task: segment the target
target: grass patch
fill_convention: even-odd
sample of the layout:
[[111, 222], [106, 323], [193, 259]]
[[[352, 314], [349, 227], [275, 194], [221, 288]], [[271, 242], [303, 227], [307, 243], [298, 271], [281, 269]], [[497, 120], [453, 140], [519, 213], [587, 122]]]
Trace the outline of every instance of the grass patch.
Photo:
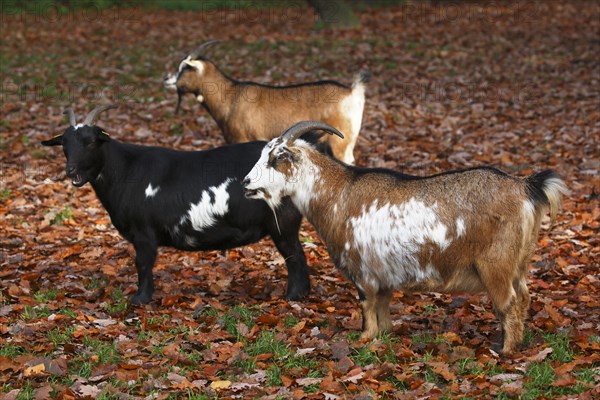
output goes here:
[[34, 320], [35, 319], [47, 317], [53, 313], [46, 307], [35, 306], [25, 305], [20, 317], [26, 321]]
[[534, 363], [530, 365], [526, 375], [529, 381], [525, 386], [526, 390], [522, 398], [526, 400], [535, 399], [544, 395], [548, 391], [549, 385], [555, 380], [555, 374], [550, 362], [545, 362], [543, 363]]
[[14, 358], [22, 354], [24, 354], [24, 349], [20, 346], [15, 345], [11, 344], [3, 344], [0, 348], [0, 356], [2, 356], [8, 358]]
[[106, 342], [96, 339], [90, 339], [86, 336], [84, 336], [83, 343], [86, 348], [87, 352], [91, 353], [94, 359], [98, 359], [94, 363], [107, 364], [113, 364], [119, 361], [120, 357], [113, 343]]
[[62, 329], [60, 328], [56, 328], [47, 332], [46, 336], [53, 344], [56, 349], [60, 345], [70, 342], [72, 338], [72, 335], [75, 330], [75, 326], [70, 326]]
[[377, 354], [377, 351], [371, 348], [369, 344], [358, 348], [353, 349], [353, 353], [349, 357], [357, 364], [363, 367], [372, 364], [380, 363], [382, 361]]
[[35, 398], [34, 394], [34, 388], [31, 382], [27, 382], [21, 389], [17, 396], [16, 395], [16, 400], [31, 400]]
[[570, 345], [570, 336], [566, 333], [547, 333], [543, 335], [544, 341], [554, 350], [550, 355], [550, 360], [557, 361], [564, 363], [569, 362], [573, 360], [574, 352]]
[[300, 321], [297, 317], [291, 314], [289, 314], [284, 317], [284, 326], [287, 328], [291, 328], [298, 324]]
[[122, 290], [118, 288], [112, 291], [111, 296], [112, 302], [105, 302], [103, 306], [106, 312], [112, 315], [118, 314], [123, 312], [127, 310], [129, 306], [128, 298], [123, 294]]
[[58, 293], [55, 289], [49, 289], [45, 291], [41, 291], [41, 290], [34, 294], [34, 299], [40, 303], [46, 303], [51, 300], [55, 299]]
[[54, 218], [50, 221], [51, 225], [61, 225], [67, 220], [71, 220], [73, 215], [73, 211], [70, 205], [68, 205], [65, 207], [54, 216]]
[[238, 324], [243, 323], [248, 329], [252, 329], [255, 324], [254, 320], [258, 314], [257, 309], [252, 309], [243, 305], [235, 305], [222, 316], [222, 321], [226, 331], [236, 338], [239, 342], [244, 338], [238, 331]]
[[275, 332], [271, 331], [263, 331], [255, 341], [248, 346], [248, 354], [252, 356], [257, 356], [261, 354], [266, 354], [270, 353], [274, 355], [275, 358], [282, 360], [287, 357], [291, 356], [292, 353], [288, 344], [280, 340], [275, 337]]

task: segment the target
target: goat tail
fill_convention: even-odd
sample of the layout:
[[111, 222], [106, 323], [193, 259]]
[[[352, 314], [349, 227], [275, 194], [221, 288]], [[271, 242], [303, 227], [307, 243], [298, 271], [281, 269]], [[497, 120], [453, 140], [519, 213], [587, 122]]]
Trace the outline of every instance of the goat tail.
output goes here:
[[356, 90], [355, 89], [360, 87], [360, 89], [364, 90], [364, 88], [365, 84], [369, 82], [371, 77], [370, 73], [366, 70], [361, 70], [355, 75], [354, 80], [352, 86], [352, 90]]
[[545, 170], [540, 172], [532, 174], [525, 178], [528, 199], [532, 204], [536, 213], [541, 213], [547, 207], [549, 209], [551, 220], [554, 221], [561, 204], [563, 195], [568, 195], [569, 192], [565, 183], [554, 170]]

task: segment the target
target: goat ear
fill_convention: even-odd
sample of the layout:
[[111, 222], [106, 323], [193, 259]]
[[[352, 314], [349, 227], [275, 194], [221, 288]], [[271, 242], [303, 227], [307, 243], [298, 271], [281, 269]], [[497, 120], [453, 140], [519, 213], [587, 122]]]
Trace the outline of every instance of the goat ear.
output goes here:
[[186, 59], [185, 58], [184, 63], [187, 65], [196, 69], [200, 70], [202, 65], [201, 62], [202, 61]]
[[59, 134], [48, 140], [42, 141], [42, 145], [45, 146], [57, 146], [62, 145], [63, 134]]

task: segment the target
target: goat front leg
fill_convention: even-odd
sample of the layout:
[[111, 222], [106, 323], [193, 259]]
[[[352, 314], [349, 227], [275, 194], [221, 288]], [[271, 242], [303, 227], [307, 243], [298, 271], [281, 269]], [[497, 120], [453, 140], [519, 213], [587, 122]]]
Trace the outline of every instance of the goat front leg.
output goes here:
[[303, 248], [298, 238], [298, 234], [302, 217], [294, 207], [285, 207], [277, 210], [279, 222], [286, 221], [285, 226], [283, 223], [278, 227], [274, 220], [272, 225], [270, 234], [277, 248], [285, 260], [288, 272], [287, 292], [286, 297], [287, 300], [300, 300], [309, 294], [310, 290], [310, 284], [309, 273]]
[[142, 241], [137, 241], [134, 245], [136, 253], [136, 267], [138, 278], [138, 288], [137, 292], [132, 298], [131, 303], [135, 305], [150, 303], [154, 289], [152, 271], [157, 255], [157, 246], [150, 241], [144, 240]]

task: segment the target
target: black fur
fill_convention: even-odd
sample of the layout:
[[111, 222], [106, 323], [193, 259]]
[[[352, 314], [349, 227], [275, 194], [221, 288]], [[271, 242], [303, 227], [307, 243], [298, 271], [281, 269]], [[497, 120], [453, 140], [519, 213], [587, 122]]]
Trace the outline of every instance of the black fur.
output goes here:
[[[122, 236], [134, 245], [136, 253], [136, 265], [138, 276], [138, 291], [131, 301], [135, 304], [150, 302], [153, 291], [152, 268], [155, 262], [158, 246], [168, 246], [183, 250], [225, 249], [253, 243], [269, 235], [286, 261], [288, 272], [287, 299], [298, 299], [309, 293], [310, 285], [304, 253], [298, 238], [302, 216], [289, 199], [277, 210], [278, 229], [273, 212], [264, 201], [246, 199], [240, 182], [256, 163], [266, 142], [256, 142], [232, 145], [206, 151], [190, 152], [121, 143], [108, 137], [101, 128], [84, 126], [78, 129], [70, 126], [62, 136], [43, 142], [44, 145], [62, 145], [67, 159], [67, 174], [77, 187], [90, 182], [98, 197], [109, 214], [112, 222]], [[205, 191], [230, 179], [227, 189], [229, 196], [227, 214], [217, 218], [213, 225], [200, 231], [195, 230], [188, 219], [181, 222], [192, 204], [197, 204]], [[149, 184], [159, 191], [152, 197], [147, 197], [145, 191]], [[214, 203], [214, 194], [208, 191], [209, 199]]]
[[528, 198], [535, 204], [547, 205], [549, 202], [548, 198], [544, 191], [546, 185], [546, 181], [553, 178], [560, 179], [558, 175], [552, 170], [545, 170], [531, 175], [526, 178]]

